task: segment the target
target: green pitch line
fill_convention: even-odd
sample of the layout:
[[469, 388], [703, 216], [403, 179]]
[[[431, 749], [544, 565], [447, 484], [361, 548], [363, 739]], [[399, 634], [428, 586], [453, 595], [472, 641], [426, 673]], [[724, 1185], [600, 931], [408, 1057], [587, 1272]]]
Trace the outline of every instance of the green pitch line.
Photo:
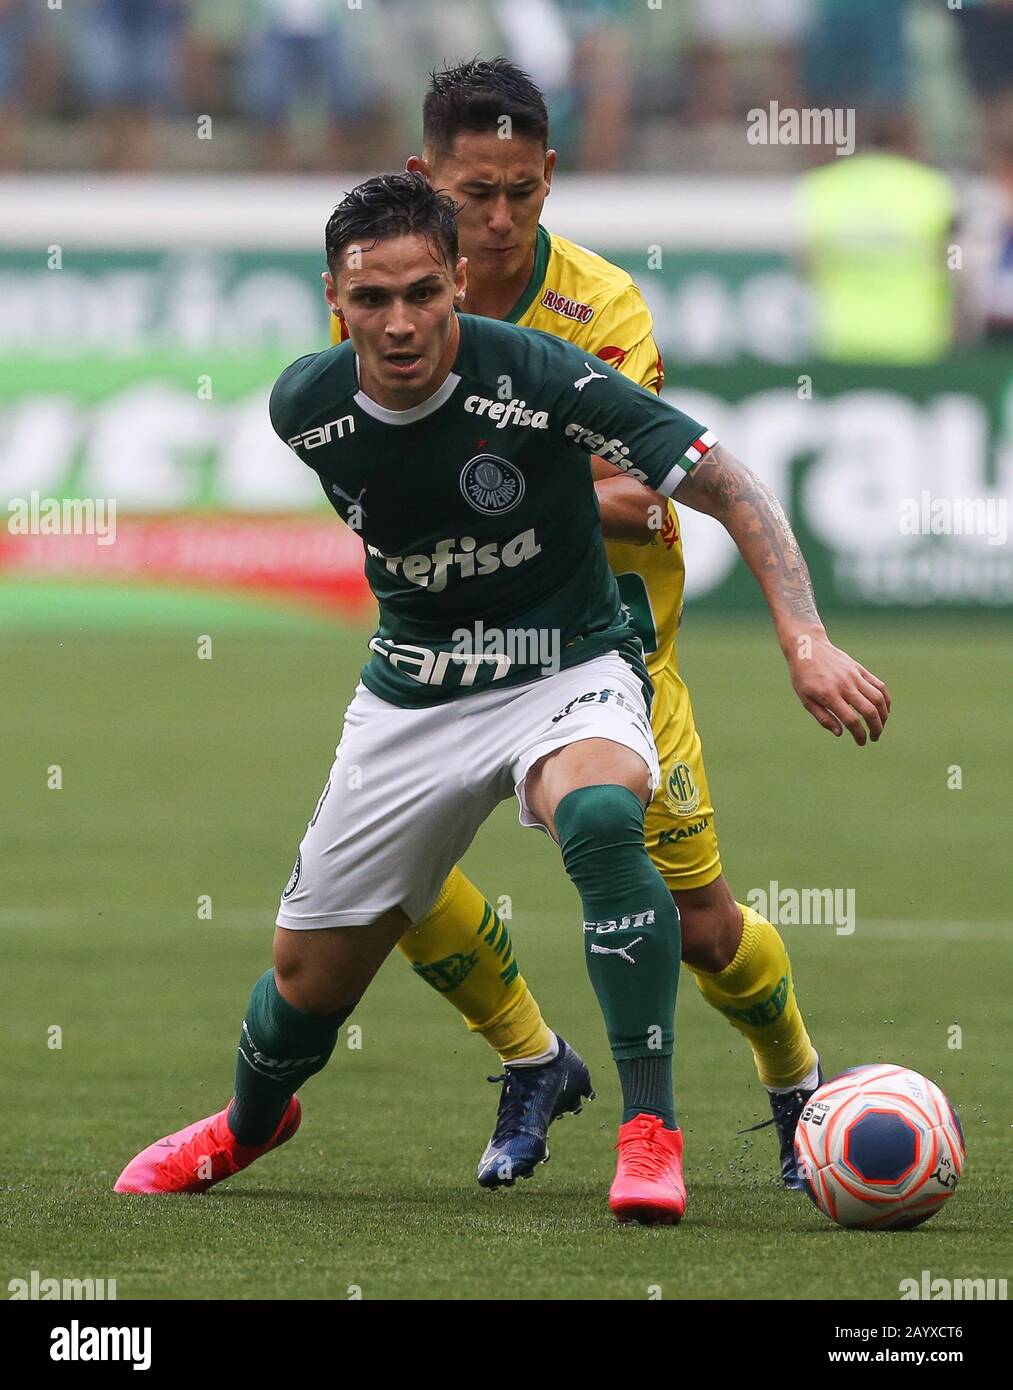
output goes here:
[[335, 618], [314, 612], [303, 605], [269, 596], [139, 583], [127, 587], [97, 580], [74, 585], [53, 581], [10, 581], [0, 583], [0, 631], [28, 633], [126, 631], [227, 632], [313, 634], [333, 630]]

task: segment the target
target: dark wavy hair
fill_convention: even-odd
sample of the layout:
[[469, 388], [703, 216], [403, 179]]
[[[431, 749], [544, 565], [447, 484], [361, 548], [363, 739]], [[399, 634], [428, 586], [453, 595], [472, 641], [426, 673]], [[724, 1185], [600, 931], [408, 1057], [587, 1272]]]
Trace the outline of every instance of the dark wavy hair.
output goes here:
[[538, 139], [544, 148], [548, 144], [549, 122], [547, 107], [542, 92], [526, 72], [504, 57], [488, 60], [474, 59], [430, 74], [430, 84], [423, 101], [423, 135], [426, 148], [437, 156], [449, 149], [458, 133], [496, 131], [502, 116], [509, 116], [513, 133]]
[[332, 212], [325, 229], [325, 251], [328, 268], [336, 278], [341, 252], [349, 245], [361, 245], [366, 249], [380, 240], [419, 233], [438, 248], [452, 272], [459, 256], [455, 203], [447, 195], [433, 189], [425, 177], [416, 171], [377, 175], [353, 188]]

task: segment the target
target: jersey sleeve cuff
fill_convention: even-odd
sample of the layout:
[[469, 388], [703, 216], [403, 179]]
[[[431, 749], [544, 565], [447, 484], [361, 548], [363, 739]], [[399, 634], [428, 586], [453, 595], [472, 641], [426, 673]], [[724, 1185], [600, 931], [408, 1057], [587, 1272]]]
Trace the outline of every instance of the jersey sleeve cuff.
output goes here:
[[655, 490], [663, 496], [671, 497], [688, 472], [706, 452], [717, 444], [717, 437], [712, 431], [705, 431], [686, 448], [683, 454]]

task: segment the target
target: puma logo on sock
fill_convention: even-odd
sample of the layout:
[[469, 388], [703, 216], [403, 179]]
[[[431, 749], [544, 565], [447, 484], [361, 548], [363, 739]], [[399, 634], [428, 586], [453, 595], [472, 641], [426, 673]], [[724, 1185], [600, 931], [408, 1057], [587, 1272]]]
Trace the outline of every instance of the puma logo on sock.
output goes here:
[[640, 942], [645, 938], [639, 937], [627, 945], [615, 948], [611, 948], [599, 945], [595, 942], [591, 943], [590, 949], [592, 953], [609, 954], [617, 954], [625, 960], [632, 964], [637, 964], [630, 952]]

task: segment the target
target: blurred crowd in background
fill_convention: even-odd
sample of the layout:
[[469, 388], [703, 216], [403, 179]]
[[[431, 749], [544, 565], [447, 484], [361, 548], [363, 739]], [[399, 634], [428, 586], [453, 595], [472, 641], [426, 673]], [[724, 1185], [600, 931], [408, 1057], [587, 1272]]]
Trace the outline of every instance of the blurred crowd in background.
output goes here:
[[[474, 56], [505, 55], [528, 71], [546, 94], [561, 174], [799, 175], [801, 232], [814, 303], [816, 345], [828, 359], [936, 361], [960, 341], [1013, 338], [1013, 0], [0, 0], [0, 170], [41, 173], [92, 170], [168, 174], [327, 173], [397, 168], [419, 147], [420, 107], [429, 72]], [[837, 158], [833, 144], [778, 139], [776, 115], [759, 141], [749, 138], [750, 112], [853, 112], [851, 158]]]
[[[887, 137], [939, 165], [999, 170], [1013, 164], [1013, 0], [432, 0], [0, 0], [0, 168], [37, 170], [314, 171], [397, 166], [417, 141], [419, 106], [428, 68], [480, 54], [504, 53], [529, 71], [547, 93], [563, 170], [586, 172], [774, 172], [802, 168], [815, 152], [801, 146], [750, 146], [743, 138], [747, 111], [774, 101], [785, 107], [848, 107], [857, 110], [859, 143]], [[211, 121], [197, 140], [197, 117]]]

